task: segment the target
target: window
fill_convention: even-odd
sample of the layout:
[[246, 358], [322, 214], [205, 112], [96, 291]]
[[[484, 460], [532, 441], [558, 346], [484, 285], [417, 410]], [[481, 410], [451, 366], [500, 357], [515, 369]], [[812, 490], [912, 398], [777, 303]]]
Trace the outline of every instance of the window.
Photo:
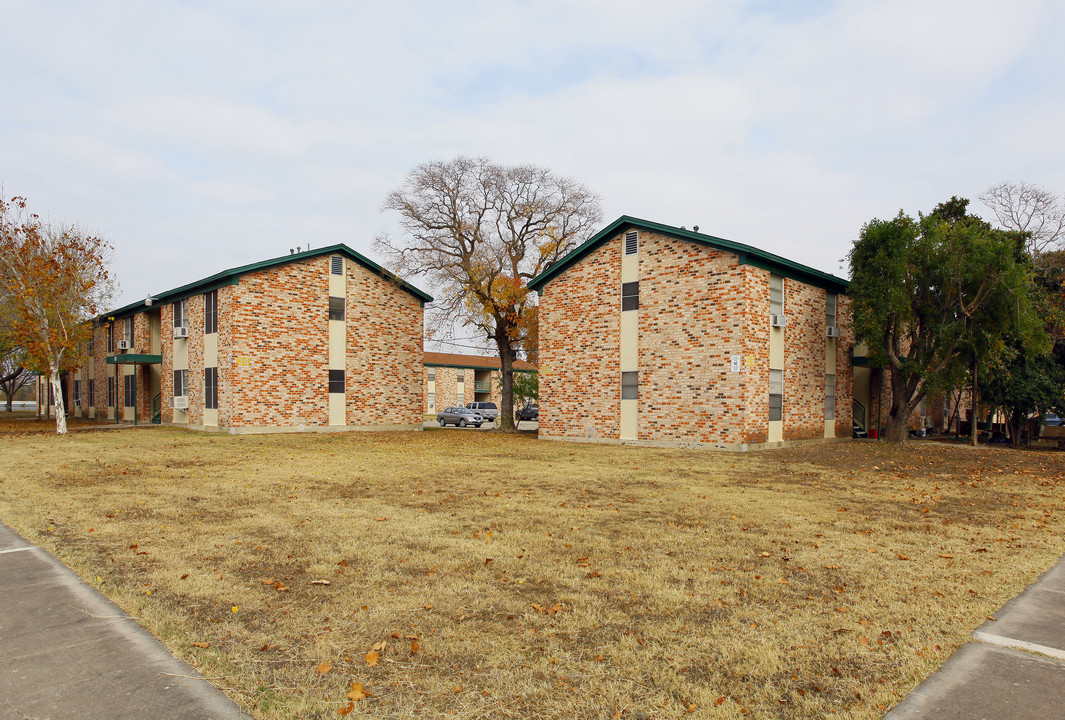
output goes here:
[[457, 406], [462, 407], [464, 404], [464, 393], [458, 391], [456, 399]]
[[345, 318], [345, 298], [341, 297], [337, 297], [329, 296], [329, 320], [336, 320], [343, 321]]
[[205, 334], [217, 333], [217, 289], [204, 294], [205, 304]]
[[638, 399], [638, 371], [624, 371], [621, 373], [622, 377], [621, 399]]
[[343, 275], [343, 257], [338, 255], [333, 255], [330, 259], [330, 273], [336, 275]]
[[95, 406], [95, 386], [94, 379], [88, 379], [88, 406], [93, 407]]
[[80, 405], [81, 397], [81, 384], [80, 380], [74, 380], [74, 388], [73, 392], [75, 405]]
[[209, 367], [204, 369], [204, 405], [205, 409], [217, 409], [218, 405], [218, 384], [217, 367]]
[[435, 409], [435, 393], [431, 392], [428, 395], [428, 409], [431, 410]]
[[637, 253], [638, 249], [638, 231], [632, 230], [625, 233], [624, 255], [633, 255]]
[[345, 370], [337, 370], [329, 369], [329, 393], [345, 393]]
[[770, 315], [782, 315], [784, 311], [783, 308], [783, 299], [784, 277], [771, 274], [770, 279], [769, 293], [770, 295]]
[[826, 323], [827, 327], [835, 327], [837, 324], [836, 316], [837, 304], [837, 295], [829, 292], [826, 296]]
[[107, 353], [114, 353], [114, 322], [108, 322], [106, 330], [106, 337]]
[[173, 303], [174, 327], [187, 327], [188, 317], [187, 304], [187, 300], [180, 300]]
[[188, 395], [189, 385], [188, 369], [183, 369], [181, 370], [174, 370], [174, 388], [173, 392], [174, 396], [184, 396]]
[[107, 377], [107, 401], [108, 407], [116, 407], [116, 389], [115, 385], [116, 381], [114, 377]]
[[782, 413], [783, 371], [770, 369], [769, 382], [769, 421], [782, 421]]
[[124, 338], [129, 344], [132, 347], [134, 339], [134, 326], [133, 317], [127, 317], [124, 322], [124, 330], [123, 334]]
[[94, 347], [95, 327], [94, 332], [90, 334], [88, 342], [87, 351], [90, 358], [92, 358], [94, 354]]
[[625, 311], [638, 309], [639, 297], [639, 281], [623, 283], [622, 288], [622, 311]]
[[461, 383], [464, 382], [464, 370], [459, 370], [456, 375], [456, 381]]
[[136, 375], [123, 375], [124, 391], [124, 406], [128, 408], [134, 407], [136, 403], [135, 393], [136, 385]]
[[825, 420], [835, 420], [835, 375], [825, 375]]
[[427, 372], [427, 380], [430, 382], [435, 382], [436, 377], [434, 368], [430, 368]]

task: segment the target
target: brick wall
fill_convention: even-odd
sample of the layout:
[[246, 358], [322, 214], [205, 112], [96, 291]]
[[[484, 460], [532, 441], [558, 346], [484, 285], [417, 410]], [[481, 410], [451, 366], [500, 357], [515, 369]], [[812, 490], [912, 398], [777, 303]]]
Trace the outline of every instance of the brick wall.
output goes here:
[[[647, 441], [696, 442], [732, 447], [763, 443], [768, 440], [770, 341], [769, 310], [769, 271], [739, 262], [737, 254], [643, 230], [639, 240], [638, 439]], [[620, 412], [620, 294], [621, 236], [617, 235], [547, 284], [541, 299], [541, 434], [547, 437], [617, 438]], [[825, 436], [826, 290], [786, 277], [784, 311], [789, 323], [784, 331], [784, 399], [783, 436], [785, 440], [821, 439]], [[836, 345], [836, 436], [850, 436], [851, 392], [849, 305], [841, 295], [837, 309], [838, 323], [846, 328]], [[732, 357], [740, 357], [740, 373], [732, 370]]]
[[621, 242], [620, 236], [608, 241], [549, 283], [541, 296], [539, 353], [540, 375], [540, 435], [547, 437], [581, 437], [614, 438], [619, 437], [620, 383]]
[[731, 355], [742, 352], [743, 273], [734, 254], [646, 232], [640, 236], [639, 337], [639, 396], [638, 437], [643, 440], [663, 440], [734, 444], [740, 442], [744, 422], [743, 373], [731, 373]]

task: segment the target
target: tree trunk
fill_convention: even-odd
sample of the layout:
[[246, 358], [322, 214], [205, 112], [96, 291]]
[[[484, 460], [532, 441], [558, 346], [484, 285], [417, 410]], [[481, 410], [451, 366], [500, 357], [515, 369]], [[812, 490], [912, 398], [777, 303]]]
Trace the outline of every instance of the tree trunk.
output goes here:
[[971, 416], [970, 441], [972, 446], [978, 446], [978, 384], [977, 373], [978, 367], [976, 358], [974, 357], [971, 364]]
[[499, 410], [500, 429], [504, 431], [511, 431], [515, 429], [513, 417], [513, 367], [515, 351], [509, 339], [505, 334], [500, 333], [495, 337], [501, 365], [501, 398]]
[[65, 412], [63, 393], [60, 378], [59, 369], [57, 365], [53, 365], [51, 369], [50, 381], [53, 391], [56, 414], [57, 434], [61, 435], [67, 433], [67, 426]]
[[897, 371], [891, 374], [891, 386], [892, 406], [888, 416], [884, 434], [884, 442], [903, 443], [908, 439], [908, 424], [910, 416], [919, 403], [923, 392], [918, 392], [913, 397], [909, 396], [914, 392], [916, 388], [908, 388]]

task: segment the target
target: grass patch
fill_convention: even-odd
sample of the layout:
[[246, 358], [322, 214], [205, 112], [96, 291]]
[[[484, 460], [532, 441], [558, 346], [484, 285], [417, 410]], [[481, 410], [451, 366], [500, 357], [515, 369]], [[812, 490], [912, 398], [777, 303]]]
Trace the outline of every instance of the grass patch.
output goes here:
[[[351, 717], [675, 718], [692, 716], [783, 718], [808, 717], [877, 718], [931, 672], [995, 610], [1065, 552], [1062, 505], [1065, 473], [1058, 454], [914, 444], [897, 450], [872, 443], [834, 444], [746, 454], [541, 442], [534, 435], [461, 432], [238, 436], [199, 434], [168, 428], [32, 436], [25, 420], [0, 424], [4, 468], [0, 472], [0, 519], [60, 557], [137, 618], [258, 718], [330, 718], [349, 708]], [[355, 682], [372, 694], [353, 702], [346, 697]]]

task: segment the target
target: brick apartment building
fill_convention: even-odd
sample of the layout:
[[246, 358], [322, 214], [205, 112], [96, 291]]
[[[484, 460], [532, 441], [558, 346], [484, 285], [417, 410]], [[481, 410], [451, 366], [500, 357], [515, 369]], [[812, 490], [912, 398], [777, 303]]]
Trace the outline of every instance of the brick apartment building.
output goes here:
[[853, 385], [847, 281], [750, 246], [679, 228], [623, 216], [529, 283], [540, 295], [540, 437], [692, 445], [738, 450], [778, 446], [795, 441], [820, 441], [851, 437]]
[[119, 309], [97, 319], [87, 365], [65, 378], [64, 394], [72, 416], [141, 423], [155, 422], [235, 433], [331, 429], [421, 429], [423, 409], [423, 305], [433, 299], [346, 246], [334, 245], [231, 269]]
[[[501, 401], [501, 389], [500, 385], [501, 365], [499, 357], [493, 357], [446, 353], [425, 352], [423, 378], [425, 390], [425, 413], [433, 413], [451, 406], [462, 406], [471, 402], [494, 402], [498, 406]], [[515, 372], [536, 372], [536, 366], [522, 360], [516, 360], [513, 365]]]

